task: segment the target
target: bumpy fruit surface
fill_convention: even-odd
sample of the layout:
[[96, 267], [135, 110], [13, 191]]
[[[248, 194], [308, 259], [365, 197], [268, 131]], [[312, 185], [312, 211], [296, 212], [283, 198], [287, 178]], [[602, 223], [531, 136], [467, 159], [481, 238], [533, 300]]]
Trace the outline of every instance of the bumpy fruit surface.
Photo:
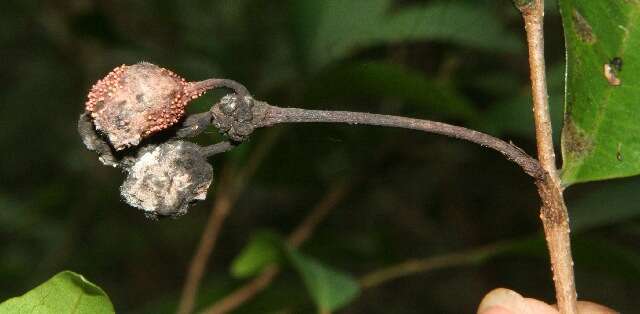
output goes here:
[[199, 146], [191, 142], [179, 141], [171, 141], [158, 145], [147, 145], [140, 150], [134, 164], [126, 170], [129, 174], [121, 187], [121, 194], [128, 204], [143, 210], [150, 217], [163, 217], [168, 216], [173, 217], [184, 215], [191, 203], [205, 199], [213, 178], [213, 171], [212, 167], [201, 153]]
[[170, 127], [179, 121], [185, 115], [185, 108], [189, 101], [201, 95], [203, 91], [191, 89], [191, 84], [173, 72], [150, 63], [143, 62], [133, 65], [123, 65], [114, 69], [106, 76], [95, 84], [89, 93], [85, 109], [90, 115], [97, 130], [106, 135], [110, 142], [117, 151], [128, 147], [138, 145], [142, 139], [152, 134]]

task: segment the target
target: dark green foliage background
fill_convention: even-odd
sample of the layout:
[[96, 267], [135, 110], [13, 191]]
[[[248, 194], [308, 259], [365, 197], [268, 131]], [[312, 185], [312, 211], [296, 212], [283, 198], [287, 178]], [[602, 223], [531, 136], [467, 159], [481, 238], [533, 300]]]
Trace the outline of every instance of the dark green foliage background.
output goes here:
[[[203, 1], [31, 1], [3, 0], [0, 11], [0, 301], [23, 293], [65, 268], [85, 275], [107, 292], [119, 313], [172, 313], [175, 309], [186, 270], [210, 210], [212, 196], [178, 220], [150, 221], [120, 200], [118, 190], [123, 174], [99, 164], [94, 155], [84, 149], [74, 128], [90, 85], [116, 66], [146, 60], [169, 68], [192, 80], [223, 76], [243, 82], [257, 98], [282, 106], [368, 111], [437, 119], [479, 129], [512, 141], [529, 152], [535, 152], [528, 86], [528, 71], [519, 15], [509, 1], [326, 1], [279, 1], [237, 0]], [[554, 296], [547, 255], [539, 236], [538, 203], [534, 185], [520, 170], [497, 154], [466, 143], [409, 131], [347, 126], [285, 126], [227, 221], [201, 289], [198, 306], [206, 305], [242, 283], [229, 274], [230, 263], [256, 231], [268, 228], [287, 235], [332, 185], [345, 178], [355, 182], [352, 190], [302, 248], [306, 254], [355, 276], [411, 258], [427, 257], [495, 242], [513, 240], [513, 249], [471, 267], [446, 269], [394, 281], [363, 293], [338, 313], [472, 313], [485, 292], [501, 285], [550, 302]], [[576, 186], [567, 191], [567, 202], [578, 231], [574, 232], [578, 297], [606, 304], [627, 313], [637, 309], [640, 290], [640, 182], [637, 177]], [[314, 309], [300, 279], [288, 269], [267, 292], [240, 309], [238, 313], [305, 313]], [[557, 139], [561, 128], [564, 50], [560, 18], [553, 2], [548, 2], [546, 30], [550, 93]], [[211, 159], [217, 171], [228, 163], [242, 164], [270, 130], [260, 130], [241, 150]], [[191, 105], [194, 111], [204, 110], [217, 99], [209, 94]], [[210, 143], [220, 139], [214, 130], [198, 140]]]

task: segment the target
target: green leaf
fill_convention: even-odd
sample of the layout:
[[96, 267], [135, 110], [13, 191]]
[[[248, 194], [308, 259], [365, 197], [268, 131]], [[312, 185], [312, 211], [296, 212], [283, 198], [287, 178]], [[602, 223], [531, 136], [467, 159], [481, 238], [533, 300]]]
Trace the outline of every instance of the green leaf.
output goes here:
[[56, 275], [44, 283], [23, 295], [19, 297], [12, 298], [0, 304], [0, 313], [35, 313], [44, 314], [73, 313], [77, 314], [84, 313], [90, 314], [111, 313], [115, 313], [114, 309], [108, 297], [102, 289], [87, 280], [80, 275], [67, 270]]
[[[534, 122], [531, 113], [531, 95], [527, 86], [509, 86], [518, 80], [516, 78], [507, 76], [503, 73], [499, 73], [494, 76], [482, 76], [482, 82], [478, 82], [483, 89], [513, 90], [518, 92], [490, 106], [486, 112], [482, 114], [482, 118], [473, 125], [474, 128], [481, 130], [496, 136], [502, 136], [506, 133], [523, 137], [533, 137], [535, 134]], [[556, 65], [548, 68], [547, 75], [552, 125], [556, 126], [562, 124], [562, 108], [560, 102], [563, 91], [563, 78], [564, 66]], [[559, 134], [559, 132], [554, 132], [554, 135]], [[495, 86], [488, 86], [490, 84]]]
[[334, 97], [365, 97], [369, 99], [375, 99], [387, 97], [406, 102], [411, 105], [418, 106], [431, 114], [468, 120], [473, 119], [477, 114], [475, 108], [454, 88], [449, 84], [426, 77], [420, 72], [400, 65], [389, 63], [372, 61], [343, 64], [329, 68], [318, 75], [314, 80], [306, 94], [304, 99], [317, 99], [321, 101], [333, 101], [327, 95]]
[[[562, 180], [565, 185], [583, 182], [636, 175], [640, 173], [640, 106], [638, 102], [640, 94], [640, 4], [636, 1], [619, 1], [611, 0], [593, 1], [559, 0], [560, 10], [562, 15], [567, 53], [567, 76], [565, 100], [565, 120], [562, 136], [562, 147], [563, 163]], [[617, 69], [613, 58], [622, 59], [622, 67]], [[605, 67], [612, 68], [605, 76]]]
[[495, 52], [513, 52], [518, 50], [522, 47], [522, 43], [516, 34], [508, 32], [489, 6], [485, 4], [471, 4], [458, 1], [443, 1], [421, 6], [409, 6], [398, 10], [387, 17], [387, 23], [378, 36], [382, 42], [397, 42], [409, 40], [439, 40], [453, 43], [463, 46]]
[[320, 311], [333, 311], [347, 304], [359, 294], [359, 285], [356, 280], [347, 274], [338, 271], [324, 265], [318, 261], [301, 253], [294, 248], [288, 247], [284, 239], [276, 233], [268, 231], [262, 231], [253, 236], [249, 243], [232, 263], [231, 273], [237, 278], [245, 278], [259, 274], [267, 266], [281, 261], [284, 257], [301, 276], [306, 287], [314, 302]]
[[[632, 282], [637, 281], [640, 276], [640, 255], [631, 248], [619, 245], [614, 242], [593, 237], [580, 235], [575, 237], [572, 242], [572, 249], [575, 260], [579, 268], [586, 267], [600, 272], [618, 276]], [[485, 259], [493, 258], [498, 255], [516, 255], [541, 258], [547, 258], [548, 253], [544, 239], [541, 235], [536, 235], [512, 240], [504, 243], [503, 247], [488, 254]], [[615, 268], [610, 266], [615, 264]], [[602, 262], [606, 259], [606, 263]]]
[[567, 207], [571, 208], [571, 226], [573, 231], [580, 231], [617, 223], [631, 219], [640, 215], [640, 195], [636, 192], [640, 190], [640, 178], [636, 178], [629, 180], [624, 180], [620, 182], [610, 182], [596, 190], [592, 191], [574, 202], [569, 202]]
[[609, 240], [592, 237], [576, 237], [572, 244], [574, 255], [579, 267], [586, 266], [595, 270], [617, 276], [636, 283], [640, 280], [640, 255], [633, 248], [621, 245]]
[[253, 276], [260, 273], [267, 265], [279, 262], [283, 254], [282, 243], [283, 243], [281, 237], [272, 232], [266, 231], [260, 231], [250, 241], [249, 243], [233, 261], [232, 263], [231, 270], [232, 275], [237, 278], [245, 278]]
[[281, 261], [284, 257], [300, 275], [306, 287], [314, 302], [320, 311], [333, 311], [347, 304], [359, 294], [359, 283], [349, 275], [333, 269], [308, 256], [301, 253], [294, 248], [288, 247], [284, 239], [276, 233], [268, 231], [261, 231], [251, 238], [249, 243], [232, 263], [231, 273], [237, 278], [245, 278], [259, 274], [267, 266]]
[[391, 0], [297, 0], [290, 1], [293, 30], [304, 68], [313, 71], [333, 61], [342, 59], [355, 50], [377, 45], [410, 41], [437, 40], [446, 41], [470, 47], [495, 51], [515, 51], [522, 45], [515, 34], [508, 32], [487, 6], [449, 1], [424, 5], [404, 6], [398, 9], [390, 10]]
[[293, 266], [300, 274], [308, 290], [320, 312], [332, 312], [347, 304], [359, 294], [359, 285], [357, 281], [348, 274], [332, 269], [316, 260], [295, 250], [288, 250], [289, 259]]
[[[609, 226], [633, 219], [640, 216], [640, 194], [634, 192], [640, 190], [640, 177], [637, 178], [622, 180], [615, 182], [600, 183], [601, 187], [595, 189], [579, 198], [567, 202], [570, 209], [570, 218], [572, 235], [580, 235], [584, 234], [588, 231], [600, 227]], [[539, 234], [530, 236], [505, 242], [502, 247], [505, 252], [528, 255], [546, 256], [547, 253], [544, 240]], [[504, 251], [496, 250], [494, 254], [500, 254]]]

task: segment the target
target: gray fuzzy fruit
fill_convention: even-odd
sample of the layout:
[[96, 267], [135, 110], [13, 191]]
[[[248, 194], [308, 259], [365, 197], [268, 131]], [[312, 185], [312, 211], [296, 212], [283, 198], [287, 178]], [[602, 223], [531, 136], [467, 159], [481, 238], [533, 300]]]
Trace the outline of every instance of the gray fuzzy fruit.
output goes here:
[[179, 141], [171, 141], [158, 145], [150, 145], [141, 149], [134, 163], [126, 169], [128, 175], [121, 188], [121, 194], [128, 204], [143, 210], [147, 216], [155, 218], [165, 216], [176, 217], [186, 214], [190, 204], [200, 200], [204, 200], [213, 178], [213, 169], [202, 154], [199, 146], [191, 142]]

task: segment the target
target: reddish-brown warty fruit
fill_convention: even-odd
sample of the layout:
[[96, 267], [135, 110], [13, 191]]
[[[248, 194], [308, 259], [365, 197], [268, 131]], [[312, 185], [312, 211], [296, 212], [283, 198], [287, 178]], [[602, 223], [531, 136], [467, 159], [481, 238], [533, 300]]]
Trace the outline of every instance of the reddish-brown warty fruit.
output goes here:
[[128, 147], [138, 145], [143, 138], [174, 125], [184, 116], [186, 107], [189, 101], [201, 95], [204, 91], [191, 88], [192, 84], [171, 71], [147, 62], [143, 62], [133, 65], [122, 65], [113, 70], [91, 88], [86, 103], [86, 110], [90, 115], [97, 130], [106, 135], [113, 146], [117, 151]]

